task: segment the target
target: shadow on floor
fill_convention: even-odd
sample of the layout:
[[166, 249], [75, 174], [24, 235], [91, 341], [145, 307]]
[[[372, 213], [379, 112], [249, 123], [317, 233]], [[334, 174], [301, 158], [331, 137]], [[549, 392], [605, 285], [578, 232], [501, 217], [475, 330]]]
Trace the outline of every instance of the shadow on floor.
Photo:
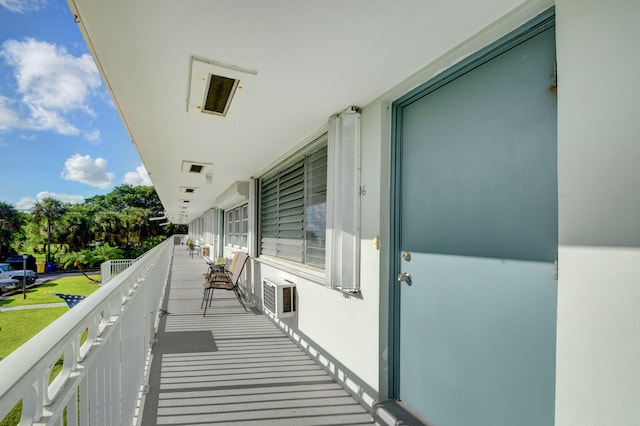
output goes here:
[[146, 395], [141, 425], [201, 425], [224, 424], [261, 425], [340, 425], [373, 424], [371, 414], [329, 376], [274, 324], [256, 309], [244, 312], [232, 292], [220, 291], [214, 294], [213, 304], [204, 318], [200, 309], [202, 294], [202, 275], [206, 270], [206, 263], [179, 250], [175, 254], [170, 284], [163, 308], [167, 313], [161, 318], [150, 371], [149, 391]]

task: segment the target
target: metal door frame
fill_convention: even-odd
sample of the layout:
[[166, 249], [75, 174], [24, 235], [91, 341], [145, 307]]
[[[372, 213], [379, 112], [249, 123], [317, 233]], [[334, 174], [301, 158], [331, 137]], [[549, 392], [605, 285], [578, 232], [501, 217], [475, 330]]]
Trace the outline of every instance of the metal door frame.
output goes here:
[[392, 106], [391, 141], [391, 192], [390, 227], [391, 249], [389, 253], [389, 306], [388, 343], [389, 351], [388, 370], [389, 374], [388, 389], [388, 398], [395, 399], [400, 398], [400, 385], [399, 381], [400, 361], [400, 288], [397, 284], [396, 276], [400, 271], [400, 209], [402, 198], [401, 184], [402, 130], [403, 109], [412, 103], [465, 74], [546, 30], [555, 26], [555, 8], [552, 7], [525, 24], [506, 35], [435, 77], [393, 102]]

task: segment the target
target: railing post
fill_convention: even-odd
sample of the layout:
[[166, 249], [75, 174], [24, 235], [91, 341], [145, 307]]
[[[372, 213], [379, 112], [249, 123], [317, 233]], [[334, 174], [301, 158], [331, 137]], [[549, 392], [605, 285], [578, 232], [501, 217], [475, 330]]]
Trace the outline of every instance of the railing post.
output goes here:
[[109, 260], [104, 262], [100, 265], [101, 273], [101, 283], [103, 284], [109, 281], [110, 279], [110, 275], [111, 261]]
[[[137, 402], [149, 371], [145, 369], [158, 321], [158, 314], [167, 281], [175, 241], [171, 238], [139, 258], [105, 262], [101, 266], [103, 284], [92, 294], [0, 362], [0, 421], [21, 399], [23, 403], [22, 424], [62, 424], [63, 412], [67, 408], [67, 424], [134, 424]], [[50, 367], [64, 355], [63, 372], [49, 385]], [[86, 331], [86, 342], [79, 344]]]

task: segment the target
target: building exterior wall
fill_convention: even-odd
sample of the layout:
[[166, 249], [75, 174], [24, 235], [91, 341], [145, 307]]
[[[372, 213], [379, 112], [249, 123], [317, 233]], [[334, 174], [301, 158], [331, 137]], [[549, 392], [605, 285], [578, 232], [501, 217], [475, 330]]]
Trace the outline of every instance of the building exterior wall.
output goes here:
[[[556, 393], [556, 425], [634, 424], [640, 416], [640, 308], [640, 176], [638, 169], [640, 154], [638, 119], [640, 88], [635, 74], [640, 65], [636, 44], [640, 34], [634, 18], [640, 14], [640, 4], [630, 0], [609, 4], [596, 1], [557, 0], [556, 8], [558, 83], [559, 262]], [[550, 1], [529, 1], [516, 8], [468, 40], [458, 45], [368, 105], [362, 105], [361, 134], [361, 183], [364, 190], [361, 200], [361, 294], [349, 295], [324, 287], [322, 282], [289, 266], [254, 258], [249, 269], [254, 301], [261, 306], [261, 279], [290, 279], [297, 284], [298, 312], [296, 317], [277, 321], [286, 332], [331, 372], [365, 404], [387, 397], [389, 253], [391, 102], [552, 6]], [[250, 198], [250, 206], [256, 202], [254, 193]]]
[[[248, 267], [253, 301], [261, 308], [261, 279], [276, 281], [286, 279], [297, 283], [298, 312], [296, 317], [275, 321], [348, 389], [366, 405], [371, 405], [374, 400], [386, 399], [388, 392], [387, 388], [389, 351], [387, 340], [389, 277], [390, 157], [391, 143], [391, 103], [412, 89], [437, 75], [459, 61], [501, 37], [551, 6], [548, 1], [531, 1], [500, 18], [471, 38], [442, 56], [419, 72], [396, 85], [381, 97], [362, 107], [361, 130], [361, 184], [363, 190], [361, 200], [361, 228], [360, 295], [348, 295], [324, 286], [322, 280], [310, 277], [304, 269], [287, 263], [254, 258]], [[256, 193], [249, 198], [250, 205], [256, 205]], [[229, 258], [234, 254], [225, 248], [224, 256]]]
[[599, 2], [595, 0], [582, 1], [558, 0], [556, 4], [558, 69], [559, 221], [559, 262], [556, 397], [556, 425], [636, 424], [640, 416], [640, 237], [640, 145], [639, 134], [640, 89], [637, 73], [640, 63], [637, 45], [640, 33], [636, 18], [640, 13], [640, 3], [633, 1]]

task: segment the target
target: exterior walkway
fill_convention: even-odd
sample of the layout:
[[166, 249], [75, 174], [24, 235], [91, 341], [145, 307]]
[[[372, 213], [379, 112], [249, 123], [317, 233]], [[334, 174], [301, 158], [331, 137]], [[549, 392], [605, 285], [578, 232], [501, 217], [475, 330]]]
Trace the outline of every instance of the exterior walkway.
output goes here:
[[171, 279], [165, 302], [166, 313], [161, 319], [157, 342], [154, 346], [148, 393], [145, 400], [141, 425], [200, 425], [223, 424], [246, 425], [341, 425], [374, 424], [370, 413], [353, 398], [312, 360], [269, 319], [254, 308], [245, 313], [231, 291], [216, 290], [213, 304], [204, 318], [200, 308], [206, 264], [201, 257], [191, 257], [184, 246], [176, 246]]

